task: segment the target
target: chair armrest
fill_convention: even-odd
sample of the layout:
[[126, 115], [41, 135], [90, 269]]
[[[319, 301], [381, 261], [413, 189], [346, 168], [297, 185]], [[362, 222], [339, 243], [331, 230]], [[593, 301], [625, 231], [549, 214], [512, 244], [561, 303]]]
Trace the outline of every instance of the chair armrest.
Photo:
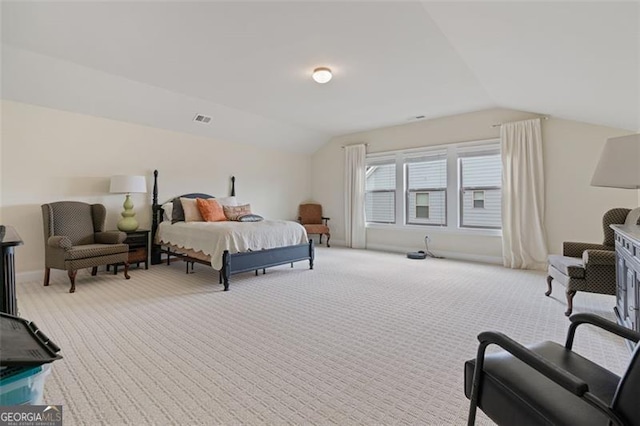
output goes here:
[[614, 251], [614, 248], [600, 244], [591, 243], [573, 242], [563, 242], [563, 254], [564, 256], [581, 258], [584, 251], [589, 249], [598, 250], [605, 250]]
[[[490, 344], [497, 345], [557, 384], [597, 409], [609, 418], [611, 424], [623, 426], [623, 422], [604, 401], [590, 392], [588, 384], [581, 379], [554, 364], [503, 334], [498, 332], [483, 332], [478, 335], [480, 345], [478, 349], [471, 393], [471, 403], [468, 420], [468, 425], [475, 425], [476, 410], [478, 403], [486, 347]], [[587, 314], [576, 314], [576, 316]]]
[[52, 236], [48, 238], [47, 245], [54, 248], [61, 248], [66, 250], [72, 247], [72, 243], [68, 236]]
[[[489, 331], [478, 334], [478, 339], [485, 348], [490, 344], [496, 344], [526, 364], [530, 366], [548, 378], [572, 393], [577, 396], [581, 397], [590, 390], [587, 383], [574, 375], [558, 367], [539, 355], [508, 337], [502, 333]], [[482, 351], [482, 358], [484, 358], [484, 351]], [[478, 361], [476, 361], [476, 368], [478, 368]], [[478, 357], [481, 355], [479, 350]]]
[[571, 323], [568, 332], [565, 348], [570, 350], [572, 347], [576, 330], [580, 324], [590, 324], [598, 327], [602, 329], [636, 343], [640, 341], [640, 333], [617, 324], [594, 314], [586, 313], [580, 313], [569, 316]]
[[127, 236], [126, 232], [116, 231], [106, 231], [104, 232], [98, 232], [94, 234], [96, 243], [103, 244], [117, 244], [122, 243], [126, 240]]
[[327, 226], [327, 221], [331, 219], [327, 217], [322, 217], [323, 222], [324, 220], [324, 225]]
[[583, 252], [582, 257], [584, 263], [586, 268], [586, 264], [593, 265], [606, 265], [615, 266], [616, 262], [615, 253], [614, 251], [604, 250], [596, 250], [588, 249]]

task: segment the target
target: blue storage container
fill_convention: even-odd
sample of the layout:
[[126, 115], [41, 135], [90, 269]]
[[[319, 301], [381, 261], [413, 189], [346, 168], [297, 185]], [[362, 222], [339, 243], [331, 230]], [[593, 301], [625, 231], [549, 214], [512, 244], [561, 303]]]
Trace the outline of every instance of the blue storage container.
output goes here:
[[43, 393], [45, 381], [50, 372], [50, 363], [45, 365], [33, 367], [6, 367], [0, 370], [0, 406], [19, 405], [27, 404], [36, 405], [42, 404], [43, 400]]

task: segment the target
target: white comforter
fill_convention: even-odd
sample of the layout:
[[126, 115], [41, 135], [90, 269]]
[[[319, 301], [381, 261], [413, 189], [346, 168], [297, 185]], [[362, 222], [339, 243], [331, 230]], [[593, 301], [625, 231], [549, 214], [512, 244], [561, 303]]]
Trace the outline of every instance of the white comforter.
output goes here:
[[306, 230], [297, 222], [278, 220], [265, 220], [258, 222], [237, 222], [233, 221], [219, 222], [178, 222], [174, 224], [167, 222], [160, 223], [156, 238], [157, 242], [202, 252], [211, 257], [211, 266], [218, 271], [222, 268], [222, 255], [225, 250], [234, 253], [259, 250], [308, 243]]

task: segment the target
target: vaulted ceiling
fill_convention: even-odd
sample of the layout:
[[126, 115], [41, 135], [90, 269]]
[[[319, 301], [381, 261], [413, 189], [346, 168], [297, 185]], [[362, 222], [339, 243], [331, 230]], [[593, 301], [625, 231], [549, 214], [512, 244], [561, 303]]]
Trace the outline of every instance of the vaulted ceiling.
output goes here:
[[[636, 131], [640, 128], [640, 5], [636, 2], [617, 3], [601, 2], [345, 2], [270, 2], [46, 2], [2, 2], [2, 98], [224, 139], [311, 153], [334, 135], [404, 123], [419, 115], [431, 118], [494, 107], [512, 108]], [[333, 81], [318, 86], [309, 78], [313, 67], [328, 66], [334, 71]], [[208, 126], [191, 121], [197, 112], [214, 117]]]

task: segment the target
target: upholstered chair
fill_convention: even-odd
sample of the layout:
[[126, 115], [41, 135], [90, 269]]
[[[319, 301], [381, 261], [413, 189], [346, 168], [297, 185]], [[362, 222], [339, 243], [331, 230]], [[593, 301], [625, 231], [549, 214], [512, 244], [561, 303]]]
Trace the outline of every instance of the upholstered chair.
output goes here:
[[319, 244], [322, 244], [322, 239], [323, 235], [327, 235], [327, 247], [330, 247], [330, 230], [328, 226], [328, 221], [330, 218], [323, 216], [322, 210], [322, 206], [319, 204], [308, 203], [310, 204], [301, 204], [299, 207], [299, 221], [306, 230], [308, 235], [317, 234], [319, 235]]
[[[478, 334], [479, 345], [476, 358], [466, 362], [464, 366], [464, 391], [470, 402], [468, 425], [475, 425], [476, 411], [478, 407], [498, 425], [533, 425], [600, 426], [604, 425], [629, 426], [640, 425], [640, 405], [637, 398], [640, 393], [640, 333], [592, 314], [581, 313], [571, 316], [565, 345], [550, 341], [524, 346], [505, 335], [494, 330]], [[600, 332], [619, 336], [636, 344], [627, 367], [621, 376], [582, 356], [572, 350], [576, 329], [582, 324], [588, 324], [592, 327], [598, 327]], [[484, 352], [489, 345], [499, 346], [503, 350], [490, 353]]]
[[130, 278], [128, 274], [128, 245], [123, 243], [126, 238], [126, 233], [118, 231], [103, 231], [106, 217], [106, 208], [102, 205], [71, 201], [64, 201], [41, 205], [43, 217], [45, 250], [45, 267], [44, 286], [49, 286], [50, 268], [67, 270], [71, 282], [70, 293], [75, 292], [75, 280], [78, 269], [92, 268], [92, 275], [97, 275], [97, 266], [124, 263], [124, 275], [126, 279]]
[[616, 295], [616, 269], [614, 232], [609, 226], [613, 224], [623, 224], [631, 210], [624, 208], [616, 208], [607, 211], [603, 217], [602, 224], [604, 235], [604, 240], [602, 244], [574, 242], [563, 242], [563, 255], [549, 255], [548, 260], [548, 274], [547, 279], [548, 289], [545, 295], [549, 296], [552, 291], [552, 281], [554, 280], [565, 286], [566, 290], [567, 305], [566, 316], [572, 315], [573, 299], [577, 291]]

